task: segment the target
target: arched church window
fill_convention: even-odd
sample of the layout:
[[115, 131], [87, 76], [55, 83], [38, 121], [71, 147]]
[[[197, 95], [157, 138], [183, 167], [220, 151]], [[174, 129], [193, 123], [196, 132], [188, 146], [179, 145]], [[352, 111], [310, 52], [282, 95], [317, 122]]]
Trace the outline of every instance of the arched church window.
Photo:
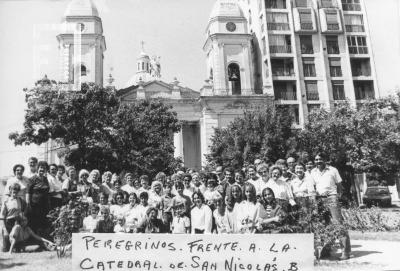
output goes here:
[[86, 76], [87, 74], [87, 70], [85, 65], [81, 65], [81, 76]]
[[148, 73], [149, 69], [149, 63], [147, 63], [146, 66], [146, 70]]
[[213, 69], [211, 68], [210, 70], [209, 79], [212, 80], [213, 80]]
[[232, 63], [228, 65], [228, 80], [230, 84], [232, 91], [232, 95], [241, 95], [241, 87], [240, 70], [239, 65], [235, 63]]
[[142, 62], [142, 70], [144, 70], [144, 64], [146, 63]]

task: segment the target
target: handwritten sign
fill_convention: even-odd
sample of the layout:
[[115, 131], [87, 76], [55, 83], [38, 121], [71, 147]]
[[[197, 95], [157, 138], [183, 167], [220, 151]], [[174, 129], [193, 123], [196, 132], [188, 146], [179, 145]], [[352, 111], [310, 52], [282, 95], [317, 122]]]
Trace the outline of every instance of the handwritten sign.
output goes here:
[[122, 270], [171, 271], [175, 270], [190, 271], [299, 271], [313, 270], [313, 234], [292, 234], [216, 235], [128, 234], [73, 234], [72, 257], [73, 270], [98, 270], [105, 271]]

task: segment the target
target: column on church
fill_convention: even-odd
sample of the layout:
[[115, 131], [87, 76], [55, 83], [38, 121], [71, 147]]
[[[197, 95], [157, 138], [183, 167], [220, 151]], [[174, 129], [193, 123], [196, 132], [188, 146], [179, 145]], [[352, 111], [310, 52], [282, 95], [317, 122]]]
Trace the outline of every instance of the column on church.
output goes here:
[[200, 129], [201, 151], [201, 162], [203, 166], [207, 163], [206, 159], [206, 155], [210, 153], [211, 138], [214, 134], [214, 128], [218, 128], [218, 114], [210, 112], [203, 112], [203, 116], [200, 120]]
[[183, 148], [183, 140], [182, 127], [178, 132], [174, 133], [174, 145], [175, 149], [174, 153], [174, 157], [181, 157], [183, 161], [184, 157]]
[[[249, 48], [247, 44], [244, 44], [242, 45], [243, 49], [243, 53], [242, 58], [244, 66], [244, 70], [247, 71], [248, 74], [253, 74], [251, 64], [250, 66], [251, 60], [250, 62], [251, 57], [249, 53]], [[251, 80], [251, 76], [246, 76], [246, 75], [241, 78], [243, 78], [242, 83], [242, 95], [248, 96], [253, 94], [253, 84]]]

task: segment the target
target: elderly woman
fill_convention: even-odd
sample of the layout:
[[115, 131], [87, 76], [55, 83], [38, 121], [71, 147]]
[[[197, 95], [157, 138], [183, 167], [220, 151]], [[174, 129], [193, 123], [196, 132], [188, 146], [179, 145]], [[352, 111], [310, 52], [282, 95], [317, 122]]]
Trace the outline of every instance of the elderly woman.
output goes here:
[[48, 164], [44, 161], [40, 161], [38, 164], [38, 174], [33, 176], [29, 179], [30, 183], [29, 192], [30, 211], [28, 214], [28, 219], [29, 225], [32, 230], [37, 233], [39, 232], [44, 233], [47, 231], [48, 227], [47, 219], [46, 217], [49, 211], [49, 194], [50, 186], [47, 177]]
[[107, 171], [103, 173], [102, 178], [102, 183], [109, 189], [110, 193], [109, 195], [111, 195], [111, 192], [113, 188], [112, 179], [112, 173], [109, 171]]
[[88, 180], [89, 176], [89, 172], [85, 169], [81, 169], [79, 172], [79, 181], [77, 189], [79, 191], [83, 201], [87, 201], [89, 203], [93, 203], [93, 200], [98, 198], [98, 194], [92, 184]]
[[24, 175], [23, 177], [24, 170], [24, 166], [20, 164], [18, 164], [13, 167], [14, 177], [8, 179], [6, 185], [4, 189], [4, 200], [8, 197], [10, 196], [10, 187], [15, 183], [19, 184], [20, 188], [20, 189], [17, 196], [29, 203], [29, 197], [28, 193], [29, 181]]
[[164, 186], [166, 184], [167, 178], [166, 174], [163, 172], [158, 172], [156, 176], [155, 175], [155, 180], [161, 182], [162, 186]]
[[133, 174], [128, 172], [129, 173], [126, 173], [124, 177], [125, 181], [126, 184], [120, 188], [129, 194], [134, 193], [138, 194], [139, 192], [140, 185], [137, 180], [137, 182], [135, 182], [135, 178]]
[[280, 166], [275, 166], [270, 167], [270, 178], [267, 183], [265, 187], [268, 187], [272, 189], [274, 193], [276, 199], [279, 205], [281, 205], [285, 211], [286, 212], [290, 211], [291, 207], [296, 205], [290, 184], [286, 182], [281, 179], [282, 175], [282, 170]]
[[[163, 192], [162, 183], [158, 181], [154, 181], [153, 183], [152, 181], [151, 189], [149, 193], [149, 205], [156, 208], [160, 211], [161, 211], [161, 205]], [[161, 216], [161, 213], [160, 214]]]
[[296, 176], [290, 183], [294, 196], [297, 205], [301, 207], [305, 212], [309, 208], [315, 203], [316, 195], [314, 179], [309, 176], [305, 175], [305, 166], [301, 163], [297, 163], [295, 166], [295, 172]]
[[68, 198], [70, 198], [76, 196], [79, 192], [77, 191], [78, 183], [78, 176], [75, 167], [72, 166], [66, 169], [68, 170], [66, 172], [67, 178], [63, 181], [62, 188], [64, 192], [68, 193]]
[[26, 212], [26, 202], [18, 196], [21, 189], [21, 186], [17, 183], [13, 183], [9, 188], [9, 195], [4, 201], [2, 205], [0, 216], [3, 223], [2, 231], [3, 241], [3, 252], [7, 252], [9, 250], [10, 244], [9, 240], [9, 236], [14, 225], [15, 225], [16, 219], [19, 215]]
[[101, 214], [99, 219], [94, 230], [95, 233], [113, 233], [114, 231], [114, 223], [110, 215], [110, 210], [108, 207], [102, 206], [100, 209], [100, 214]]

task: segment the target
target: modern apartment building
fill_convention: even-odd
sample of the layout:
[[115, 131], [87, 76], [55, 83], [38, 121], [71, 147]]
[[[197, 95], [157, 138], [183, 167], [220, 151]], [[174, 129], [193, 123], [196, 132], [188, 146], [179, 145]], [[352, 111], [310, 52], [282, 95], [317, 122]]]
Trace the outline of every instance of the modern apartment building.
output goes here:
[[353, 107], [370, 98], [380, 98], [376, 77], [367, 17], [363, 0], [239, 0], [240, 5], [247, 19], [250, 33], [253, 37], [252, 45], [255, 85], [261, 87], [264, 93], [274, 94], [275, 104], [291, 107], [297, 119], [298, 125], [303, 125], [309, 111], [322, 106], [330, 108], [347, 99]]

